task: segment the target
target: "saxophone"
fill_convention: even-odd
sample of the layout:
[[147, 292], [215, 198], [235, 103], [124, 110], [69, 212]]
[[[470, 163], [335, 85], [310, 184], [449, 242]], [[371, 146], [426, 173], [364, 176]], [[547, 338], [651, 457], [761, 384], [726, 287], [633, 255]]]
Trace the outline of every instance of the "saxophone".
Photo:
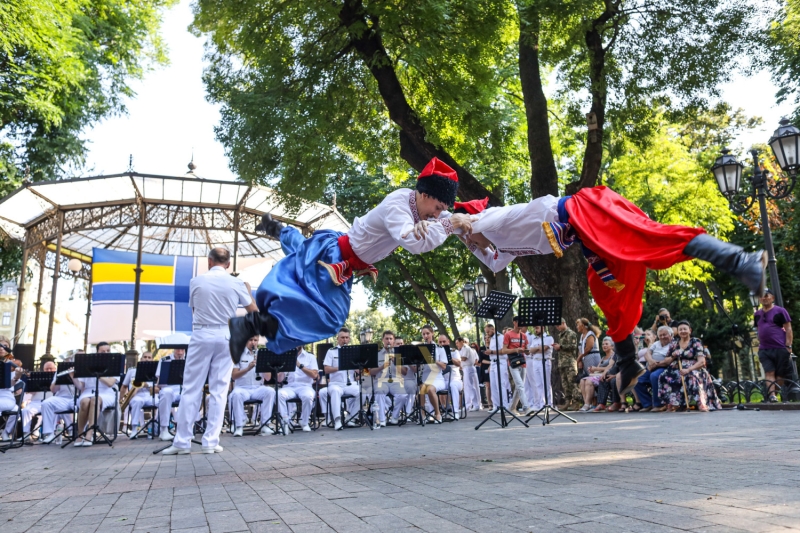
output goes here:
[[122, 401], [120, 405], [121, 413], [125, 413], [128, 407], [130, 402], [134, 396], [138, 393], [141, 388], [145, 386], [145, 383], [136, 381], [133, 381], [129, 390], [126, 394]]

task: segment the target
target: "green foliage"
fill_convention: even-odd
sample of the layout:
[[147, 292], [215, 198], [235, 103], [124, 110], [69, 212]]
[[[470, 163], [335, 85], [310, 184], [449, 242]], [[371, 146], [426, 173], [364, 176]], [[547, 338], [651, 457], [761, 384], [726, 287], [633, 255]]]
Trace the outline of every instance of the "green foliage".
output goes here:
[[0, 137], [7, 141], [0, 153], [0, 196], [18, 185], [19, 168], [29, 166], [32, 180], [49, 179], [63, 175], [68, 166], [81, 166], [86, 149], [81, 134], [83, 129], [96, 121], [124, 110], [122, 99], [133, 94], [128, 84], [131, 79], [141, 78], [148, 65], [165, 62], [165, 50], [157, 33], [162, 10], [176, 0], [65, 0], [58, 2], [43, 0], [7, 0], [0, 5]]
[[764, 64], [772, 70], [774, 79], [779, 89], [777, 96], [779, 101], [794, 101], [797, 105], [794, 118], [795, 123], [800, 122], [800, 87], [797, 82], [800, 77], [800, 0], [781, 0], [781, 8], [776, 12], [772, 22], [769, 34], [771, 43], [770, 52]]
[[372, 308], [362, 311], [351, 311], [345, 326], [351, 331], [351, 338], [353, 343], [358, 343], [360, 332], [372, 329], [373, 333], [372, 342], [380, 344], [380, 339], [382, 335], [383, 331], [390, 330], [395, 332], [396, 327], [391, 316], [376, 308]]

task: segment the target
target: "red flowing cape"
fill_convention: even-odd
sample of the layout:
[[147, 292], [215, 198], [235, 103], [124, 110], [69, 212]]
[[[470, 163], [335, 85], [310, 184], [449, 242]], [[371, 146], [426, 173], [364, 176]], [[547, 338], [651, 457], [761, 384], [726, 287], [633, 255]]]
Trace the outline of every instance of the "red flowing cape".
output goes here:
[[618, 194], [604, 186], [582, 189], [568, 200], [564, 206], [569, 215], [569, 222], [584, 245], [605, 261], [606, 265], [617, 280], [626, 286], [620, 291], [605, 285], [590, 265], [587, 270], [589, 285], [595, 300], [603, 312], [609, 325], [609, 334], [616, 343], [630, 335], [640, 319], [642, 312], [642, 300], [647, 269], [665, 269], [692, 258], [682, 253], [688, 243], [699, 234], [705, 233], [705, 229], [674, 225], [666, 225], [653, 221], [635, 205]]

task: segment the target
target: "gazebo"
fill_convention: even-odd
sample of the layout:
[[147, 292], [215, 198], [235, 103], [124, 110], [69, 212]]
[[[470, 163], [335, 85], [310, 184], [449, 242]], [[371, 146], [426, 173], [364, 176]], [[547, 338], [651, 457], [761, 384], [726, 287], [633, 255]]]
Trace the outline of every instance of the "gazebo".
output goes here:
[[44, 268], [54, 269], [45, 355], [51, 355], [54, 316], [59, 277], [88, 280], [89, 291], [84, 342], [86, 348], [91, 307], [92, 276], [91, 271], [93, 247], [137, 253], [131, 332], [131, 346], [135, 340], [139, 303], [143, 253], [202, 257], [213, 246], [226, 246], [232, 251], [232, 270], [237, 273], [237, 259], [247, 257], [265, 257], [276, 261], [283, 257], [280, 242], [254, 231], [262, 216], [269, 211], [275, 219], [296, 227], [307, 236], [320, 228], [347, 232], [349, 224], [334, 206], [280, 197], [272, 189], [237, 181], [225, 181], [200, 178], [194, 175], [194, 164], [189, 164], [190, 172], [183, 176], [142, 175], [129, 169], [127, 173], [27, 183], [0, 201], [0, 230], [23, 245], [23, 265], [20, 277], [15, 337], [19, 337], [28, 261], [34, 260], [41, 265], [32, 343], [37, 344]]

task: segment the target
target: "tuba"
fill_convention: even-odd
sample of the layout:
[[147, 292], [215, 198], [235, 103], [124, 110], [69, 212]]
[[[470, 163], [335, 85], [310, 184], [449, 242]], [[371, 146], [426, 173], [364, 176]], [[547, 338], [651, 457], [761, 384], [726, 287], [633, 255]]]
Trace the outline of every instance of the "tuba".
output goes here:
[[130, 388], [123, 399], [120, 405], [121, 413], [125, 413], [128, 407], [131, 400], [139, 391], [146, 384], [142, 382], [133, 381]]

